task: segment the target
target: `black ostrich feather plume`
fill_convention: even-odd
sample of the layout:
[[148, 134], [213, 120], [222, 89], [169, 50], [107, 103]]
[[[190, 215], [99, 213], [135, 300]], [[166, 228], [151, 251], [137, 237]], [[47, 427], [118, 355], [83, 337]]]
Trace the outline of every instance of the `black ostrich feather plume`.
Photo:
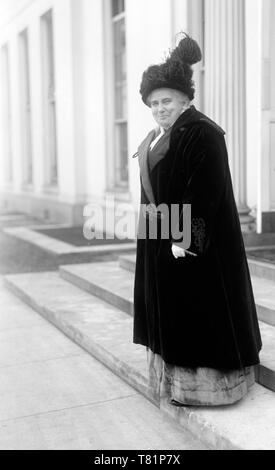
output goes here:
[[191, 101], [194, 97], [194, 83], [192, 79], [193, 73], [192, 65], [200, 61], [202, 57], [200, 48], [196, 41], [189, 37], [189, 36], [183, 32], [184, 36], [180, 41], [177, 47], [170, 52], [165, 62], [160, 64], [150, 66], [143, 74], [140, 90], [144, 103], [148, 105], [147, 99], [153, 90], [160, 88], [171, 88], [181, 91], [188, 96]]

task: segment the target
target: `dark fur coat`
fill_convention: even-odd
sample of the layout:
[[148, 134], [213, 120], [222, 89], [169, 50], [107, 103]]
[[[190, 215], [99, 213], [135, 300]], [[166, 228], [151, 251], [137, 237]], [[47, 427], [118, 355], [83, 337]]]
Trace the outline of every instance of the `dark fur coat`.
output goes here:
[[[133, 342], [147, 346], [154, 352], [160, 354], [167, 363], [188, 367], [210, 367], [218, 369], [236, 369], [259, 363], [259, 352], [261, 348], [261, 339], [250, 277], [237, 209], [234, 197], [226, 147], [223, 130], [192, 105], [178, 119], [173, 126], [167, 151], [150, 172], [148, 166], [148, 148], [156, 134], [153, 130], [142, 143], [138, 150], [141, 180], [141, 204], [181, 204], [191, 204], [192, 224], [190, 252], [197, 254], [175, 259], [170, 248], [174, 239], [161, 239], [159, 233], [156, 239], [138, 239], [134, 291], [134, 315]], [[140, 219], [147, 216], [141, 210]]]

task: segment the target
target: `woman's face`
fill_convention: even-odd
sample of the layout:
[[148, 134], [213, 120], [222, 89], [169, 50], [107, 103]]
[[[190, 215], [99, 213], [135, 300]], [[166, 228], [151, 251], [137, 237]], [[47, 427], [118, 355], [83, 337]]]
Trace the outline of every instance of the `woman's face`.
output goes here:
[[188, 101], [187, 97], [182, 93], [178, 91], [167, 88], [162, 88], [153, 91], [149, 98], [150, 105], [154, 119], [159, 125], [165, 129], [167, 129], [172, 126], [174, 122], [178, 119]]

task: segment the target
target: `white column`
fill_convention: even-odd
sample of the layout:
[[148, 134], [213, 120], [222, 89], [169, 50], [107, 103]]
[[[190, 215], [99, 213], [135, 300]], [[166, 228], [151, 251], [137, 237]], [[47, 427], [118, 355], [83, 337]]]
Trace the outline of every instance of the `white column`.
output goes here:
[[69, 202], [75, 203], [76, 197], [76, 170], [75, 149], [74, 114], [73, 74], [72, 35], [72, 16], [71, 3], [66, 0], [60, 0], [57, 2], [53, 2], [53, 26], [54, 48], [55, 70], [56, 106], [56, 122], [57, 144], [58, 176], [58, 184], [60, 197]]
[[235, 197], [242, 224], [244, 230], [249, 230], [249, 224], [254, 220], [249, 214], [250, 210], [247, 204], [246, 161], [246, 88], [245, 25], [245, 0], [205, 0], [206, 27], [205, 68], [205, 112], [225, 129]]
[[42, 88], [42, 73], [40, 65], [41, 54], [40, 33], [40, 16], [33, 15], [29, 24], [29, 51], [30, 69], [31, 97], [32, 119], [32, 134], [33, 164], [33, 183], [34, 193], [38, 194], [43, 192], [44, 178], [44, 159], [43, 136], [43, 106], [41, 90]]
[[22, 172], [21, 143], [21, 137], [20, 116], [18, 110], [20, 110], [19, 83], [19, 72], [18, 65], [19, 67], [18, 46], [18, 38], [15, 34], [9, 42], [9, 57], [10, 83], [11, 115], [11, 144], [12, 148], [11, 152], [12, 156], [12, 188], [14, 193], [20, 192], [23, 178]]

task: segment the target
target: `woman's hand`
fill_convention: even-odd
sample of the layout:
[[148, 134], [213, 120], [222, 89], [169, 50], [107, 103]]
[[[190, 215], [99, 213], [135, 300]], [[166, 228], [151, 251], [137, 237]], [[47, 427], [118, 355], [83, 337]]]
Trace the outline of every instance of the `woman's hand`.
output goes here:
[[184, 257], [186, 256], [185, 251], [184, 249], [174, 244], [172, 244], [172, 247], [171, 247], [173, 255], [176, 258], [180, 257]]

